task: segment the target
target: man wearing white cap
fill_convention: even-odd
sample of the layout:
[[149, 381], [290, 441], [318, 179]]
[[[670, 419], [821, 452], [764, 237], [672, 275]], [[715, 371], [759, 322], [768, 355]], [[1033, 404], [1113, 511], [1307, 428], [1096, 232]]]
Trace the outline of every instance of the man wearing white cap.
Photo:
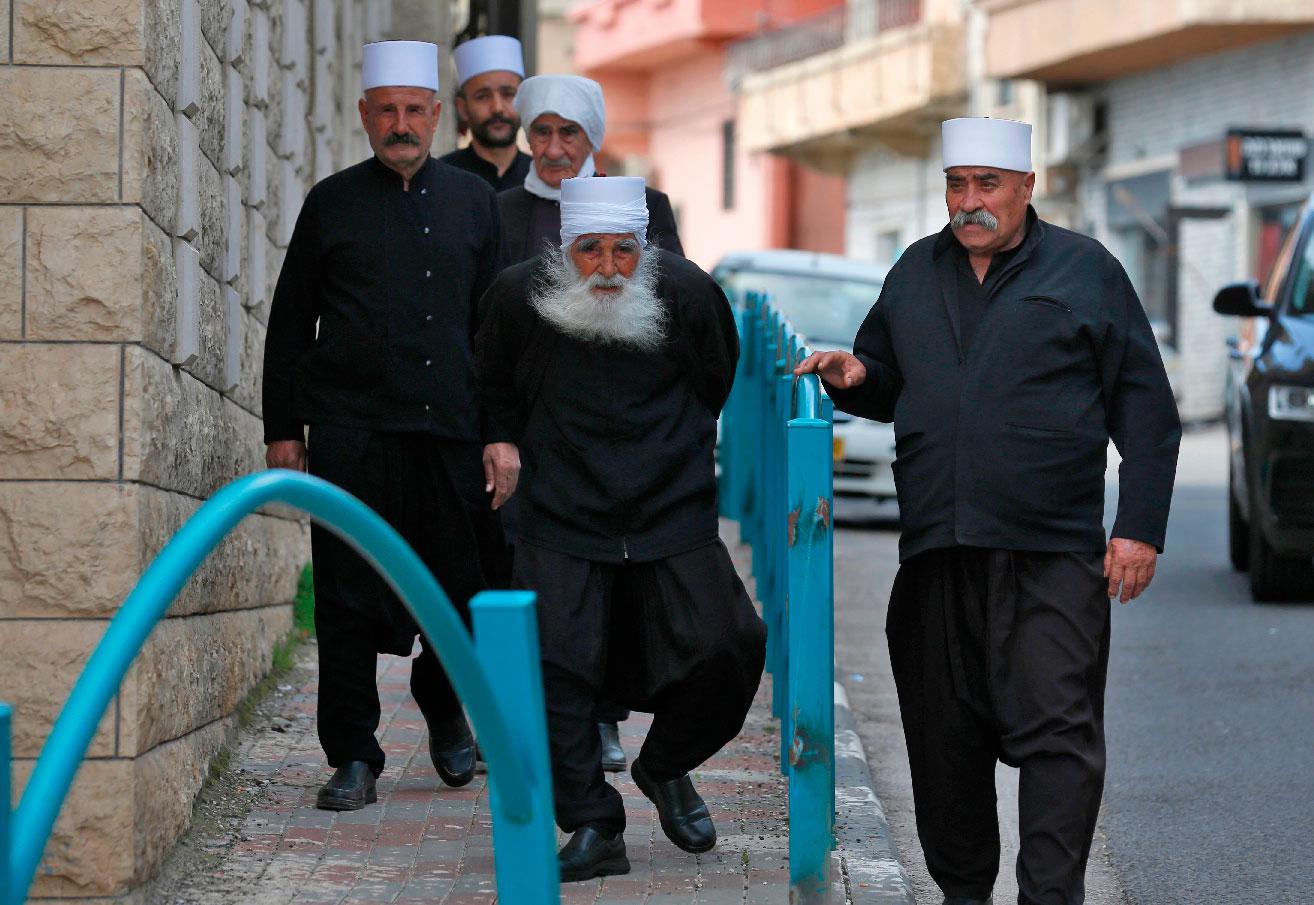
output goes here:
[[[375, 156], [318, 182], [304, 200], [283, 265], [269, 316], [263, 375], [263, 409], [268, 466], [305, 469], [346, 489], [378, 511], [413, 545], [459, 608], [486, 586], [505, 552], [495, 511], [513, 491], [519, 465], [514, 448], [494, 429], [475, 396], [471, 342], [477, 324], [475, 304], [500, 268], [500, 221], [494, 193], [481, 179], [434, 160], [428, 153], [439, 114], [437, 46], [423, 42], [395, 41], [365, 46], [360, 116]], [[412, 618], [375, 570], [329, 531], [311, 528], [320, 678], [317, 732], [334, 774], [317, 796], [321, 809], [352, 810], [376, 800], [375, 780], [384, 768], [384, 753], [375, 737], [381, 711], [375, 679], [376, 653], [410, 654], [418, 631]], [[411, 688], [429, 727], [431, 757], [440, 776], [450, 785], [464, 785], [474, 776], [474, 745], [461, 706], [427, 641], [412, 667]]]
[[504, 270], [480, 304], [488, 312], [475, 344], [480, 392], [493, 418], [516, 440], [526, 463], [515, 564], [516, 583], [537, 592], [557, 823], [573, 836], [559, 854], [563, 881], [629, 871], [624, 842], [625, 813], [620, 794], [604, 780], [595, 711], [602, 696], [655, 714], [653, 724], [631, 771], [641, 791], [655, 803], [665, 835], [686, 852], [705, 852], [715, 845], [715, 827], [688, 774], [739, 733], [759, 683], [765, 655], [765, 627], [753, 608], [719, 537], [714, 456], [717, 417], [730, 391], [739, 350], [729, 303], [717, 284], [695, 265], [645, 241], [648, 221], [643, 179], [631, 177], [565, 179], [561, 184], [561, 243], [555, 251]]
[[[997, 759], [1020, 768], [1018, 902], [1033, 905], [1083, 902], [1084, 874], [1102, 794], [1105, 764], [1103, 707], [1113, 597], [1129, 602], [1149, 587], [1164, 539], [1181, 432], [1175, 404], [1147, 317], [1120, 263], [1095, 241], [1039, 220], [1033, 208], [1029, 124], [972, 117], [947, 121], [942, 128], [949, 226], [909, 247], [892, 270], [849, 352], [814, 353], [795, 372], [818, 372], [839, 409], [896, 425], [896, 485], [903, 524], [898, 572], [888, 610], [887, 634], [910, 760], [918, 829], [929, 871], [953, 905], [989, 902], [1000, 854], [993, 775]], [[1108, 542], [1103, 530], [1105, 455], [1111, 438], [1122, 456], [1117, 514]]]
[[[605, 131], [605, 106], [601, 86], [593, 80], [573, 75], [539, 75], [525, 80], [517, 93], [514, 105], [526, 131], [533, 162], [522, 186], [506, 190], [499, 195], [508, 263], [517, 263], [537, 256], [545, 246], [557, 246], [560, 238], [560, 186], [563, 179], [591, 176], [597, 172], [593, 154], [602, 147]], [[656, 189], [648, 188], [645, 193], [650, 219], [646, 240], [678, 254], [683, 254], [669, 197]]]
[[524, 76], [522, 49], [518, 39], [502, 35], [489, 35], [466, 41], [455, 48], [453, 56], [458, 75], [458, 85], [455, 101], [459, 116], [470, 128], [471, 140], [468, 146], [443, 156], [442, 161], [480, 176], [497, 192], [522, 185], [529, 171], [531, 158], [516, 147], [516, 135], [520, 127], [520, 120], [514, 106], [514, 98]]

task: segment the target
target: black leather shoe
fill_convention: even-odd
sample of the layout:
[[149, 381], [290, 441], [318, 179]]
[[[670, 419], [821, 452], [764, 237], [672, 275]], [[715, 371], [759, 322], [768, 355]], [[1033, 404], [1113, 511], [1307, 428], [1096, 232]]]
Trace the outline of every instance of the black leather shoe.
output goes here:
[[464, 715], [459, 714], [443, 724], [429, 726], [429, 748], [432, 761], [439, 776], [449, 787], [460, 787], [466, 785], [474, 778], [476, 766], [476, 745]]
[[622, 833], [608, 836], [591, 825], [586, 825], [575, 832], [558, 854], [560, 878], [562, 882], [582, 881], [602, 876], [628, 874], [630, 869]]
[[357, 810], [377, 801], [376, 779], [369, 765], [361, 761], [352, 761], [336, 769], [332, 777], [318, 792], [316, 806], [321, 809], [338, 811]]
[[946, 896], [943, 901], [943, 905], [992, 905], [993, 899], [991, 895], [985, 898], [976, 898], [961, 896]]
[[630, 771], [641, 792], [654, 803], [658, 811], [661, 826], [666, 835], [678, 847], [690, 853], [703, 853], [712, 849], [716, 842], [716, 831], [705, 803], [696, 791], [688, 774], [666, 782], [655, 782], [647, 773], [641, 760], [636, 759]]
[[607, 772], [623, 772], [626, 767], [626, 756], [619, 740], [619, 732], [617, 723], [611, 722], [599, 722], [598, 726], [601, 743], [601, 759], [602, 769]]

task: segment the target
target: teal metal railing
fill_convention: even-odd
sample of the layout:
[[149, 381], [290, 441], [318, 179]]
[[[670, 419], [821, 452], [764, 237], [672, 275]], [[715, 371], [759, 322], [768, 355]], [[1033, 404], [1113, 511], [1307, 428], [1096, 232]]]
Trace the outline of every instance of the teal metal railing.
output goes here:
[[796, 900], [816, 901], [828, 895], [835, 812], [833, 554], [833, 410], [815, 375], [793, 376], [793, 369], [809, 352], [784, 317], [761, 295], [750, 292], [736, 311], [741, 341], [741, 354], [733, 392], [723, 414], [720, 450], [722, 512], [740, 523], [741, 538], [752, 547], [753, 573], [768, 629], [767, 667], [773, 676], [773, 710], [781, 723], [781, 769], [789, 778], [789, 835], [791, 882]]
[[184, 525], [157, 556], [117, 612], [74, 687], [39, 756], [18, 808], [10, 814], [10, 707], [0, 706], [0, 905], [22, 904], [57, 816], [103, 713], [150, 633], [193, 572], [242, 518], [266, 504], [280, 502], [300, 509], [353, 546], [392, 585], [432, 645], [470, 715], [488, 765], [499, 899], [511, 905], [542, 905], [559, 902], [558, 869], [534, 596], [531, 592], [485, 592], [472, 600], [473, 639], [438, 583], [411, 548], [382, 518], [349, 494], [324, 481], [296, 472], [275, 470], [244, 477], [221, 489]]

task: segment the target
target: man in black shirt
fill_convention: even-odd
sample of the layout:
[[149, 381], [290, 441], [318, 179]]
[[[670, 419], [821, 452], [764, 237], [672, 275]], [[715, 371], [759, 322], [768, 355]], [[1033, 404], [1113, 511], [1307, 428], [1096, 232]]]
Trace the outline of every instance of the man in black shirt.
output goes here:
[[[468, 598], [487, 586], [487, 575], [499, 568], [500, 529], [494, 511], [513, 492], [519, 467], [517, 451], [484, 415], [475, 395], [471, 344], [477, 325], [475, 303], [500, 269], [500, 224], [494, 194], [480, 179], [432, 159], [428, 153], [437, 121], [437, 46], [419, 42], [383, 42], [365, 47], [360, 113], [375, 156], [317, 183], [304, 200], [280, 275], [269, 318], [263, 373], [263, 409], [268, 466], [307, 470], [346, 489], [384, 516], [420, 554], [464, 616]], [[418, 630], [412, 618], [375, 570], [328, 530], [313, 527], [312, 546], [320, 675], [317, 731], [334, 775], [317, 796], [321, 809], [353, 810], [375, 800], [375, 780], [384, 767], [384, 754], [374, 735], [381, 713], [375, 678], [377, 652], [410, 655]], [[411, 690], [429, 726], [431, 757], [440, 776], [450, 785], [464, 785], [474, 774], [474, 745], [461, 705], [426, 640], [412, 667]]]
[[475, 344], [479, 388], [492, 417], [515, 438], [526, 462], [514, 569], [518, 584], [536, 591], [557, 821], [572, 837], [559, 855], [563, 881], [627, 872], [622, 796], [603, 777], [596, 709], [604, 693], [621, 705], [654, 712], [655, 720], [631, 771], [641, 791], [655, 803], [665, 835], [687, 852], [706, 852], [716, 843], [715, 827], [688, 774], [739, 732], [760, 680], [765, 654], [765, 625], [759, 620], [719, 537], [714, 456], [717, 417], [730, 391], [739, 347], [729, 304], [715, 281], [682, 257], [645, 243], [647, 216], [642, 178], [594, 177], [562, 182], [562, 247], [503, 271], [480, 304], [487, 314]]
[[[1098, 242], [1041, 221], [1031, 207], [1030, 125], [972, 117], [943, 124], [948, 227], [912, 245], [897, 262], [855, 340], [854, 352], [814, 353], [795, 373], [818, 372], [839, 409], [895, 424], [897, 489], [903, 523], [899, 569], [888, 610], [887, 633], [910, 761], [918, 830], [929, 871], [953, 905], [988, 902], [1000, 856], [994, 783], [996, 759], [1020, 768], [1018, 885], [1020, 905], [1079, 904], [1103, 787], [1105, 764], [1103, 713], [1112, 597], [1127, 603], [1149, 587], [1164, 540], [1181, 432], [1175, 404], [1146, 315], [1121, 265]], [[1103, 530], [1106, 453], [1111, 438], [1122, 455], [1117, 515], [1109, 541]]]
[[458, 73], [458, 88], [455, 98], [458, 114], [470, 129], [471, 140], [468, 146], [445, 155], [441, 161], [480, 176], [497, 192], [522, 185], [528, 173], [531, 157], [516, 147], [516, 137], [521, 122], [514, 106], [514, 98], [524, 75], [522, 49], [518, 39], [502, 35], [490, 35], [473, 39], [458, 46], [452, 53]]

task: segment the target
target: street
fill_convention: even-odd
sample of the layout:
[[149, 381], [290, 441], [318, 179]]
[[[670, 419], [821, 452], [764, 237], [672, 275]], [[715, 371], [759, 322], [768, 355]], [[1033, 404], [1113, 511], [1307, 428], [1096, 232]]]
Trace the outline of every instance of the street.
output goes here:
[[[1314, 901], [1314, 870], [1309, 861], [1314, 800], [1314, 604], [1257, 605], [1251, 601], [1245, 576], [1231, 572], [1226, 555], [1226, 437], [1219, 427], [1185, 436], [1167, 543], [1154, 584], [1143, 598], [1115, 611], [1107, 706], [1108, 767], [1104, 805], [1087, 879], [1087, 902], [1156, 905], [1208, 902], [1212, 905], [1292, 905]], [[836, 632], [839, 675], [846, 686], [895, 839], [921, 905], [938, 905], [941, 894], [927, 875], [916, 838], [906, 757], [884, 637], [885, 604], [897, 565], [897, 514], [864, 501], [839, 500], [836, 507]], [[995, 903], [1015, 902], [1016, 771], [1001, 767], [997, 775], [1005, 844]], [[1111, 468], [1108, 514], [1116, 501], [1116, 470]]]

